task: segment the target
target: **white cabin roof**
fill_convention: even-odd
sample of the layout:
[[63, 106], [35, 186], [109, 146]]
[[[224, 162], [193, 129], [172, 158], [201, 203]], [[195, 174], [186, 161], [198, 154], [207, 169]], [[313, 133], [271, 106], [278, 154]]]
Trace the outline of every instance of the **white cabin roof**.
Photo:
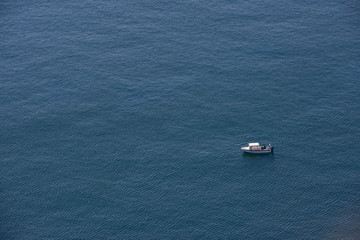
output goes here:
[[249, 143], [249, 146], [253, 147], [254, 146], [260, 146], [259, 143]]

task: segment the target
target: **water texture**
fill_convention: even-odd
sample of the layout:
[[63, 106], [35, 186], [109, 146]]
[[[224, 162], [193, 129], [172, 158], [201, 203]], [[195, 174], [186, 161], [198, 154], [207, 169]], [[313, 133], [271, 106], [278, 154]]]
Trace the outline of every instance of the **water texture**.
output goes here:
[[[201, 1], [164, 1], [154, 0], [132, 1], [101, 1], [91, 0], [73, 1], [0, 1], [0, 175], [0, 235], [1, 239], [360, 239], [360, 198], [358, 145], [360, 141], [360, 14], [357, 1]], [[242, 155], [240, 147], [254, 141], [275, 145], [275, 154], [267, 156]]]

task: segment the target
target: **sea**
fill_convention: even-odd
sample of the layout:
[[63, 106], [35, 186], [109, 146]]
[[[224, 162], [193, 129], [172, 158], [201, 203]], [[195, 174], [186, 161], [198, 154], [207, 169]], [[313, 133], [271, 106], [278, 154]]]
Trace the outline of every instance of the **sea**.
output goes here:
[[[243, 1], [167, 0], [103, 1], [96, 0], [58, 1], [40, 0], [0, 0], [0, 239], [275, 239], [360, 239], [360, 3], [355, 0], [281, 0], [277, 1], [255, 0]], [[262, 145], [272, 144], [276, 149], [271, 155], [246, 155], [240, 150], [250, 142], [258, 142]]]

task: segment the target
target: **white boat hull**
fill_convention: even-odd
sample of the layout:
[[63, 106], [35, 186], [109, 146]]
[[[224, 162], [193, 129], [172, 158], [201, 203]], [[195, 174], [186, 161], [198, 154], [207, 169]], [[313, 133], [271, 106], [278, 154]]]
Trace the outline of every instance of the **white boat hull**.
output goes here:
[[274, 152], [271, 150], [243, 150], [244, 153], [260, 154], [268, 154]]

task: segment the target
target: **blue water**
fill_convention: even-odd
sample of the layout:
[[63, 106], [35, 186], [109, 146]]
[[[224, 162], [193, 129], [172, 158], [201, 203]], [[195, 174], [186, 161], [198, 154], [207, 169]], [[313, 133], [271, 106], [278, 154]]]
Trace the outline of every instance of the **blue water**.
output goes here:
[[[262, 0], [242, 1], [162, 1], [158, 0], [130, 1], [72, 1], [0, 1], [0, 180], [0, 239], [360, 239], [360, 167], [359, 154], [360, 132], [360, 9], [357, 1], [266, 1]], [[254, 141], [275, 145], [275, 154], [267, 156], [242, 155], [240, 147]]]

